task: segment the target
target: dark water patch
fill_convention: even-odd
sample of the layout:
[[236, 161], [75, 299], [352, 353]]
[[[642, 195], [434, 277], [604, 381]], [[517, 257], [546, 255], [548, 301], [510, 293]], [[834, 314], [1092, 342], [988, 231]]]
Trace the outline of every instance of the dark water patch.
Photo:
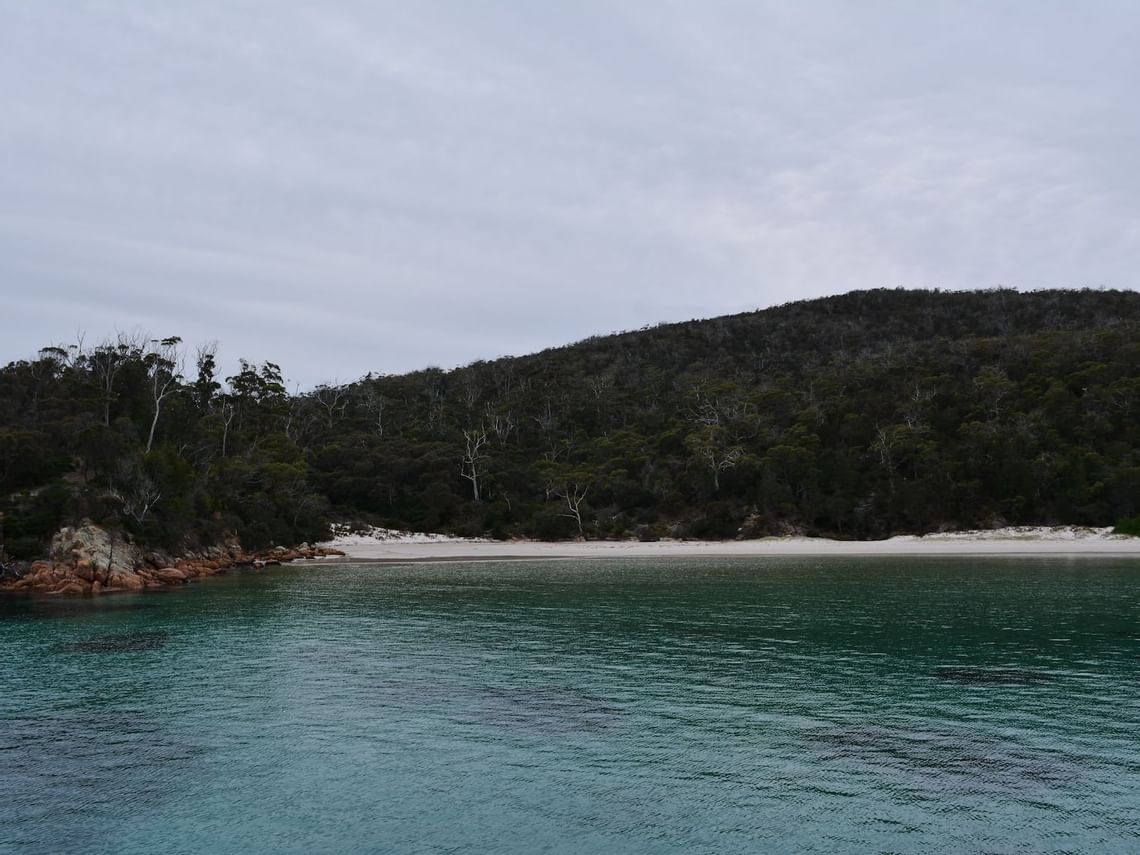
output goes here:
[[437, 682], [387, 681], [380, 686], [385, 703], [410, 714], [429, 712], [444, 713], [451, 721], [467, 726], [489, 727], [522, 732], [560, 734], [601, 731], [614, 726], [621, 720], [622, 712], [619, 707], [599, 696], [560, 687], [518, 685], [477, 687]]
[[173, 793], [171, 781], [195, 766], [202, 750], [167, 733], [162, 722], [140, 712], [91, 708], [78, 712], [0, 719], [0, 811], [5, 821], [0, 828], [0, 852], [45, 853], [114, 852], [115, 822], [125, 808], [138, 815], [162, 809]]
[[821, 729], [807, 734], [807, 741], [824, 750], [823, 762], [856, 762], [880, 771], [888, 769], [904, 774], [912, 780], [922, 780], [932, 789], [974, 790], [980, 787], [988, 790], [1007, 791], [1036, 786], [1052, 787], [1072, 782], [1080, 776], [1081, 764], [1078, 758], [1034, 750], [1011, 741], [964, 732], [945, 730], [927, 730], [871, 725]]
[[545, 733], [583, 733], [605, 730], [617, 724], [622, 710], [602, 698], [565, 688], [516, 686], [512, 687], [493, 687], [481, 692], [480, 715], [481, 723], [499, 727]]
[[1056, 682], [1057, 676], [1048, 672], [1023, 669], [1012, 669], [965, 666], [941, 667], [934, 671], [934, 675], [938, 680], [968, 685], [998, 686], [1044, 684]]
[[49, 649], [51, 653], [62, 654], [70, 653], [101, 654], [130, 653], [156, 650], [162, 648], [171, 635], [165, 631], [138, 631], [101, 636], [94, 636], [77, 641], [53, 644]]
[[94, 597], [64, 597], [18, 593], [0, 595], [0, 620], [17, 619], [60, 619], [65, 620], [105, 614], [117, 614], [157, 608], [160, 604], [149, 599], [152, 592], [147, 592], [147, 600], [139, 595], [123, 594]]

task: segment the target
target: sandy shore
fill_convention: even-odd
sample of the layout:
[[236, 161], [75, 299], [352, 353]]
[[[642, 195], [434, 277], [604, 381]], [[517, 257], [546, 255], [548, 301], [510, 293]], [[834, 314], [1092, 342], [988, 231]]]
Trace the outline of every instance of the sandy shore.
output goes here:
[[1043, 555], [1064, 556], [1101, 555], [1140, 556], [1140, 538], [1111, 535], [1111, 529], [1061, 528], [1011, 528], [992, 531], [960, 532], [919, 537], [903, 536], [881, 541], [838, 541], [819, 538], [770, 538], [746, 541], [571, 542], [499, 541], [451, 538], [439, 535], [411, 535], [392, 532], [377, 532], [371, 535], [345, 535], [323, 544], [346, 552], [346, 558], [325, 560], [398, 562], [456, 560], [589, 558], [816, 556], [902, 556]]

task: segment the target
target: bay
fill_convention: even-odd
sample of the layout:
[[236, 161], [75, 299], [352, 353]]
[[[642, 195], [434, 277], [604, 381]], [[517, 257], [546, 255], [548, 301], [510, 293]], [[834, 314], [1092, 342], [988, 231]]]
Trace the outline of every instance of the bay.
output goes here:
[[1140, 852], [1140, 563], [1131, 558], [782, 559], [499, 562], [295, 567], [217, 578], [174, 592], [80, 600], [0, 599], [0, 851], [27, 853], [260, 852], [1059, 852]]

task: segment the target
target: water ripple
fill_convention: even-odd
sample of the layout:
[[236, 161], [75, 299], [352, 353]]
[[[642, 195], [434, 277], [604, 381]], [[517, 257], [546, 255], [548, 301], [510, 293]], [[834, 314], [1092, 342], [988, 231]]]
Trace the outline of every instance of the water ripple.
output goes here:
[[404, 852], [1124, 852], [1140, 851], [1140, 680], [1140, 570], [1134, 562], [831, 560], [464, 564], [279, 570], [215, 579], [166, 596], [127, 595], [105, 602], [0, 601], [0, 852], [59, 853], [399, 851]]

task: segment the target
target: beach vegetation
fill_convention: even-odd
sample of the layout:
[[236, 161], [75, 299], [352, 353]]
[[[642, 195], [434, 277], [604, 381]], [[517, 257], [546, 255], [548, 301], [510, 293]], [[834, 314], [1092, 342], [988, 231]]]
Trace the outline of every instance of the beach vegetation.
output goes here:
[[1115, 534], [1140, 537], [1140, 516], [1120, 520], [1113, 529]]

